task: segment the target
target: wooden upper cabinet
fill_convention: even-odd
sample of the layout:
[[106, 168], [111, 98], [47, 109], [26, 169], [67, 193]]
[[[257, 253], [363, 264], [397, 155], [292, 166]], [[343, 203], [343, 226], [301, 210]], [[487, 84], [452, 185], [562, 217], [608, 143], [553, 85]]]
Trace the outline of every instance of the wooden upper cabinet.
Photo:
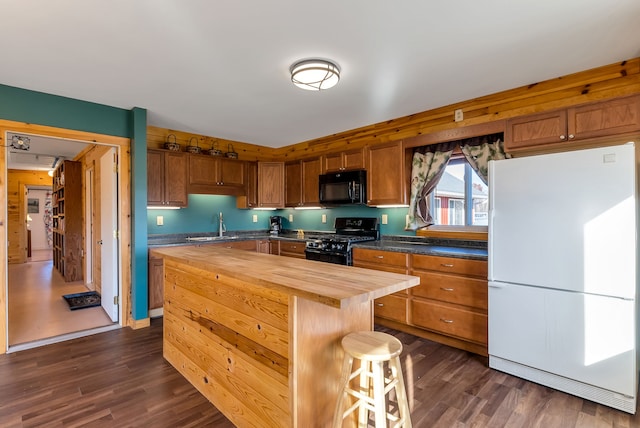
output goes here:
[[573, 141], [627, 134], [640, 130], [640, 96], [633, 96], [604, 101], [596, 102], [566, 109], [519, 117], [508, 120], [505, 135], [505, 147], [507, 151], [514, 151], [537, 148], [541, 146], [560, 145]]
[[257, 167], [257, 182], [258, 186], [257, 197], [257, 206], [263, 208], [283, 208], [285, 205], [285, 194], [284, 190], [285, 182], [285, 167], [283, 162], [258, 162]]
[[187, 187], [188, 166], [187, 153], [151, 149], [147, 151], [147, 204], [150, 206], [161, 206], [184, 207], [188, 206]]
[[245, 195], [236, 197], [236, 206], [240, 209], [248, 209], [258, 207], [258, 162], [246, 162], [245, 167]]
[[302, 167], [300, 161], [295, 161], [285, 163], [285, 206], [290, 207], [296, 207], [300, 205], [302, 200]]
[[364, 148], [359, 149], [356, 149], [323, 155], [321, 159], [322, 163], [322, 173], [337, 172], [345, 170], [350, 170], [365, 169], [365, 159]]
[[222, 157], [214, 157], [206, 155], [189, 154], [189, 171], [188, 192], [198, 194], [242, 195], [246, 192], [245, 185], [246, 176], [245, 171], [246, 162]]
[[319, 206], [319, 176], [321, 172], [321, 158], [313, 158], [285, 163], [285, 205], [288, 207], [311, 206]]
[[366, 153], [366, 160], [368, 205], [404, 205], [408, 204], [409, 197], [408, 192], [409, 186], [410, 164], [410, 156], [403, 148], [402, 141], [368, 147]]

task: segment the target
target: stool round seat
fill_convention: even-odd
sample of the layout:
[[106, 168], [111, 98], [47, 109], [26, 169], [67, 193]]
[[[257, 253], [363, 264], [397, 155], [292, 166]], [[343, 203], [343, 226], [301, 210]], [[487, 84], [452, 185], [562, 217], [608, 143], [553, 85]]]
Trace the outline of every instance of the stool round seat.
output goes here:
[[397, 338], [385, 333], [374, 331], [363, 331], [348, 334], [342, 340], [342, 346], [345, 351], [355, 358], [373, 361], [387, 361], [400, 355], [403, 349], [402, 344]]

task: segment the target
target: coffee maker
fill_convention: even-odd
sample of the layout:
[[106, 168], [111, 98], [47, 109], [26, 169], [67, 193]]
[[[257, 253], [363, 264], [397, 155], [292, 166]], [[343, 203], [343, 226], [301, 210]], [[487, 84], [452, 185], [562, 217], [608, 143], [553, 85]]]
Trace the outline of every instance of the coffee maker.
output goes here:
[[271, 216], [270, 219], [270, 234], [273, 235], [278, 235], [282, 229], [282, 217], [280, 216]]

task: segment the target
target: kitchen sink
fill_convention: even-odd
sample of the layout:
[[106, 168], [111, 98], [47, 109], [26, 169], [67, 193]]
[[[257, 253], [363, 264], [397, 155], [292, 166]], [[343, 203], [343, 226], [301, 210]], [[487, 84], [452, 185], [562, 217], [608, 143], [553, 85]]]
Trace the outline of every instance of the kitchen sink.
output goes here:
[[206, 241], [227, 240], [233, 239], [237, 239], [237, 237], [235, 236], [221, 236], [223, 237], [217, 236], [205, 236], [203, 237], [187, 237], [186, 240], [189, 241], [199, 241], [197, 242]]

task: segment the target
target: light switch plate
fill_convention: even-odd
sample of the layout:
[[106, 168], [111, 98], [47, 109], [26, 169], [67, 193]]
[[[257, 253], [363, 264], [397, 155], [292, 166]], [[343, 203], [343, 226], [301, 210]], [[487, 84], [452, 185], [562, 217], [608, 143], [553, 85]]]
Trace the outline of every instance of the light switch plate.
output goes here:
[[382, 214], [381, 219], [381, 223], [386, 225], [387, 223], [388, 225], [388, 215], [386, 214]]
[[327, 219], [326, 214], [322, 214], [322, 215], [321, 219], [322, 223], [326, 223], [327, 221]]
[[293, 222], [293, 214], [289, 214], [288, 218], [290, 222]]
[[258, 217], [255, 213], [252, 217], [252, 221], [255, 223], [257, 223], [258, 219]]
[[156, 222], [158, 226], [162, 226], [163, 224], [163, 216], [157, 216], [156, 218]]

